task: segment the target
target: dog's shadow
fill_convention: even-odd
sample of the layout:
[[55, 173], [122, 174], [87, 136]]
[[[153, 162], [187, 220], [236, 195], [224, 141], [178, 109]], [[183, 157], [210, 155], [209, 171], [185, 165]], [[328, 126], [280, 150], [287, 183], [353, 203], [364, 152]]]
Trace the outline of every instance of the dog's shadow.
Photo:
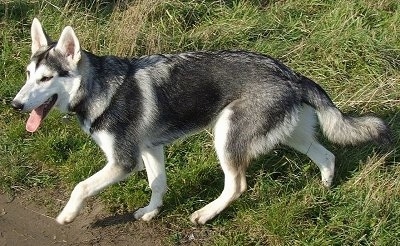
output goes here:
[[116, 225], [127, 224], [127, 223], [137, 221], [134, 216], [134, 213], [132, 212], [126, 212], [128, 213], [119, 214], [115, 214], [108, 216], [104, 218], [100, 218], [90, 225], [90, 227], [95, 228], [102, 228]]

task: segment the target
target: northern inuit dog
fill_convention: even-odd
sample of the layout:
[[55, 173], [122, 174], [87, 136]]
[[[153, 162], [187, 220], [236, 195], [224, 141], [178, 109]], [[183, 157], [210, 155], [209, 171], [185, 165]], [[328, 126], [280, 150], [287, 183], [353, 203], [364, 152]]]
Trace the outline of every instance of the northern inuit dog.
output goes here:
[[371, 140], [381, 143], [389, 142], [389, 130], [385, 123], [378, 118], [366, 116], [356, 118], [343, 115], [335, 106], [324, 90], [313, 81], [295, 72], [276, 60], [264, 55], [241, 51], [201, 52], [144, 56], [139, 58], [120, 58], [112, 56], [97, 56], [81, 49], [78, 39], [71, 27], [65, 27], [58, 41], [54, 42], [49, 39], [38, 20], [34, 19], [31, 27], [32, 47], [32, 56], [27, 69], [27, 81], [11, 103], [15, 109], [31, 113], [25, 128], [31, 132], [35, 132], [52, 107], [56, 107], [62, 111], [75, 113], [84, 131], [89, 134], [105, 153], [108, 162], [100, 171], [76, 185], [65, 207], [55, 220], [61, 224], [72, 222], [78, 214], [87, 198], [94, 195], [110, 185], [126, 178], [131, 172], [141, 170], [144, 164], [152, 192], [149, 204], [134, 213], [135, 219], [150, 220], [158, 214], [167, 185], [164, 161], [163, 146], [180, 137], [200, 130], [211, 125], [214, 129], [215, 149], [225, 176], [224, 189], [219, 197], [191, 215], [191, 222], [198, 224], [203, 224], [215, 217], [246, 190], [246, 172], [251, 160], [281, 144], [286, 145], [308, 156], [319, 167], [323, 184], [330, 187], [334, 174], [335, 157], [314, 138], [314, 130], [318, 119], [324, 134], [331, 141], [340, 144], [354, 144]]

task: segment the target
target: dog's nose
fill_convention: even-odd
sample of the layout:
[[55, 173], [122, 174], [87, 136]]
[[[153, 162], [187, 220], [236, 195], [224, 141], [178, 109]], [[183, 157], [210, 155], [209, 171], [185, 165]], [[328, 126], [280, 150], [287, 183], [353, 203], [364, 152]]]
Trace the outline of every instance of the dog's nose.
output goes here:
[[22, 110], [24, 105], [20, 102], [16, 100], [14, 100], [11, 102], [11, 106], [16, 110]]

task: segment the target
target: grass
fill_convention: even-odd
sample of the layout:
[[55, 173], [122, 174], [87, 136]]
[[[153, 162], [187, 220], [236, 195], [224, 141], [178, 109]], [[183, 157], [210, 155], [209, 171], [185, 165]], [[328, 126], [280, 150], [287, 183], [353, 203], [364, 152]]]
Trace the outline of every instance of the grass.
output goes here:
[[[321, 187], [317, 167], [305, 157], [291, 150], [280, 148], [253, 163], [248, 173], [249, 190], [220, 215], [206, 226], [197, 228], [205, 238], [204, 244], [215, 245], [396, 245], [400, 236], [400, 175], [399, 156], [400, 82], [400, 4], [397, 0], [279, 1], [196, 1], [192, 0], [144, 1], [60, 1], [11, 1], [1, 0], [0, 5], [0, 28], [2, 32], [0, 47], [0, 189], [13, 192], [34, 187], [45, 188], [61, 188], [70, 192], [75, 184], [97, 171], [106, 161], [97, 146], [81, 132], [75, 119], [67, 124], [61, 123], [61, 115], [55, 111], [50, 115], [38, 133], [30, 134], [24, 131], [24, 122], [27, 117], [11, 110], [9, 103], [24, 81], [24, 70], [30, 55], [30, 25], [34, 16], [39, 18], [50, 36], [56, 39], [65, 25], [73, 25], [84, 48], [100, 55], [109, 54], [124, 56], [137, 56], [161, 52], [170, 53], [193, 50], [243, 49], [272, 55], [322, 85], [341, 109], [352, 114], [373, 113], [385, 119], [393, 129], [394, 143], [388, 154], [369, 144], [359, 147], [342, 147], [325, 144], [336, 154], [337, 168], [334, 187], [329, 191]], [[218, 166], [209, 132], [203, 132], [168, 146], [166, 153], [169, 187], [163, 211], [156, 221], [171, 229], [167, 244], [182, 244], [187, 238], [186, 233], [191, 227], [187, 216], [219, 195], [223, 185], [222, 172]], [[148, 202], [150, 193], [144, 173], [140, 173], [125, 181], [108, 189], [99, 196], [111, 211], [132, 211]]]

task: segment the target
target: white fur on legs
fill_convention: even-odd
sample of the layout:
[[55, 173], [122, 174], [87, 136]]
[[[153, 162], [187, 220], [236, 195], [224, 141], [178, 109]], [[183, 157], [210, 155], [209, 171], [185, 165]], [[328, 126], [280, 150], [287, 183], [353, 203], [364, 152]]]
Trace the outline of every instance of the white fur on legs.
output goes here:
[[125, 179], [130, 174], [123, 167], [114, 162], [114, 147], [115, 137], [107, 131], [93, 132], [92, 137], [101, 148], [105, 154], [108, 160], [107, 165], [102, 169], [90, 177], [76, 185], [76, 186], [71, 194], [70, 198], [63, 210], [55, 220], [60, 224], [64, 224], [72, 222], [81, 210], [85, 199], [96, 194], [110, 185]]
[[298, 143], [300, 142], [287, 144], [291, 147], [300, 152], [305, 154], [315, 163], [316, 163], [320, 170], [323, 186], [330, 187], [332, 183], [334, 175], [335, 161], [335, 156], [331, 152], [324, 148], [321, 144], [316, 141], [307, 141], [309, 142]]
[[[223, 210], [232, 202], [238, 198], [245, 189], [241, 189], [243, 182], [242, 175], [245, 174], [240, 174], [235, 171], [228, 171], [224, 170], [225, 176], [224, 189], [220, 196], [216, 199], [199, 210], [193, 213], [190, 217], [191, 222], [195, 224], [200, 224], [200, 225], [204, 224], [209, 220], [213, 218], [217, 215]], [[243, 186], [246, 187], [246, 185]]]
[[115, 165], [114, 163], [108, 163], [105, 167], [95, 174], [87, 179], [81, 182], [76, 186], [71, 194], [70, 198], [68, 202], [62, 211], [55, 220], [60, 224], [65, 224], [69, 223], [73, 221], [80, 211], [83, 205], [85, 199], [96, 194], [105, 188], [112, 184], [122, 180], [126, 178], [129, 174], [123, 167]]
[[316, 119], [314, 109], [308, 106], [305, 106], [299, 116], [299, 121], [290, 138], [286, 140], [285, 144], [302, 153], [307, 155], [320, 169], [322, 181], [324, 186], [329, 187], [331, 186], [334, 175], [335, 161], [335, 156], [317, 141], [315, 140], [314, 135], [314, 126], [316, 123]]
[[309, 158], [315, 162], [318, 166], [320, 170], [321, 174], [322, 182], [324, 186], [329, 187], [332, 185], [333, 177], [334, 177], [335, 161], [335, 156], [323, 146], [317, 142], [316, 141], [312, 143], [311, 144], [311, 145], [308, 152], [306, 153]]
[[159, 212], [159, 210], [162, 205], [162, 201], [163, 197], [167, 190], [167, 185], [165, 167], [164, 159], [163, 146], [155, 146], [157, 147], [147, 148], [142, 150], [142, 158], [146, 169], [149, 185], [152, 191], [150, 202], [147, 206], [139, 209], [134, 213], [134, 217], [141, 220], [148, 221], [155, 217]]
[[233, 112], [228, 108], [223, 110], [218, 119], [214, 129], [215, 147], [221, 166], [225, 176], [224, 188], [220, 196], [215, 200], [192, 214], [190, 218], [191, 222], [195, 224], [205, 224], [209, 220], [215, 217], [233, 201], [239, 197], [242, 192], [246, 190], [246, 183], [245, 174], [238, 170], [239, 167], [237, 167], [233, 164], [229, 162], [230, 157], [226, 150], [226, 145], [230, 124], [230, 118]]

